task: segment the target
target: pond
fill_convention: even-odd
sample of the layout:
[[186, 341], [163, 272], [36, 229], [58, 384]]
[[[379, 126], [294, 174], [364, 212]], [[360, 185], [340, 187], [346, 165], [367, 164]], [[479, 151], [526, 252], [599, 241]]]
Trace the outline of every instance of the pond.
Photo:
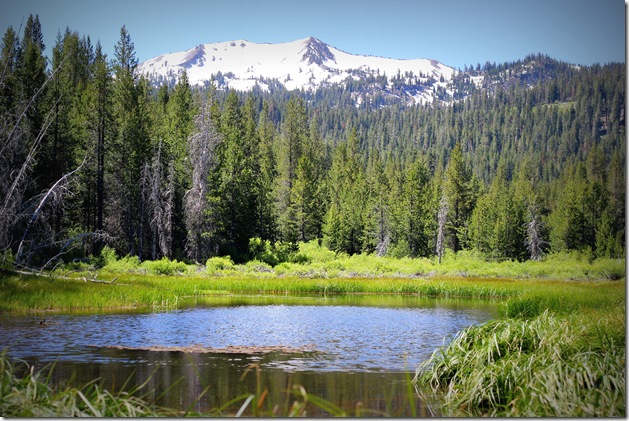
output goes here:
[[[72, 381], [81, 384], [99, 377], [104, 387], [116, 390], [143, 384], [142, 392], [162, 406], [203, 411], [216, 408], [241, 395], [256, 392], [258, 380], [262, 390], [268, 389], [267, 405], [289, 405], [296, 398], [286, 395], [293, 385], [301, 385], [309, 393], [338, 405], [350, 414], [355, 413], [357, 405], [375, 412], [407, 416], [410, 406], [406, 381], [408, 374], [412, 377], [418, 364], [467, 326], [484, 322], [496, 316], [494, 304], [483, 301], [421, 298], [414, 296], [335, 296], [331, 297], [261, 296], [218, 296], [195, 300], [182, 310], [155, 313], [95, 314], [58, 314], [46, 316], [44, 324], [40, 324], [41, 316], [0, 316], [0, 344], [8, 349], [8, 356], [25, 360], [39, 368], [56, 361], [52, 377], [54, 382]], [[432, 415], [420, 402], [415, 402], [420, 415]], [[328, 415], [314, 406], [307, 415]], [[259, 380], [255, 371], [252, 367], [260, 367]]]

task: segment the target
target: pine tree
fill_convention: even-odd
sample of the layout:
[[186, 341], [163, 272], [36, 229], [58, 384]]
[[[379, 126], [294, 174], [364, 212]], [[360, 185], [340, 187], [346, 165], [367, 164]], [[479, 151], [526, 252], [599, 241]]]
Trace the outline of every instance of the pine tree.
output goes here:
[[294, 199], [299, 237], [299, 241], [309, 241], [313, 239], [322, 238], [322, 229], [325, 207], [324, 156], [324, 145], [317, 132], [314, 120], [311, 124], [310, 137], [307, 143], [303, 145], [303, 152], [298, 161], [291, 195]]
[[112, 97], [112, 116], [115, 133], [112, 139], [111, 147], [106, 149], [107, 154], [106, 183], [110, 194], [107, 204], [108, 230], [117, 240], [116, 247], [119, 251], [142, 258], [145, 231], [143, 205], [139, 183], [142, 171], [151, 153], [149, 134], [150, 121], [149, 88], [146, 78], [136, 82], [135, 70], [137, 63], [134, 46], [124, 25], [120, 31], [120, 38], [115, 47], [115, 56], [113, 64], [114, 78]]
[[111, 70], [106, 55], [103, 54], [100, 42], [97, 42], [95, 53], [95, 58], [92, 67], [92, 82], [90, 86], [92, 105], [91, 129], [94, 134], [96, 146], [95, 152], [97, 165], [96, 170], [96, 217], [95, 230], [99, 232], [104, 229], [104, 216], [106, 192], [105, 189], [105, 153], [112, 130], [111, 128], [112, 122], [111, 108], [112, 84]]
[[219, 254], [229, 254], [236, 262], [247, 258], [249, 239], [255, 236], [256, 219], [251, 217], [256, 213], [256, 186], [258, 180], [254, 180], [254, 176], [258, 171], [254, 168], [258, 164], [255, 153], [257, 149], [257, 136], [254, 129], [250, 134], [255, 137], [248, 139], [243, 116], [243, 109], [235, 92], [231, 91], [226, 98], [221, 115], [221, 125], [219, 129], [222, 139], [216, 148], [216, 165], [210, 175], [210, 188], [209, 197], [212, 213], [216, 220], [213, 233], [209, 233], [219, 245]]
[[328, 178], [330, 206], [326, 215], [323, 229], [325, 243], [333, 250], [353, 254], [361, 252], [364, 239], [364, 224], [363, 217], [366, 200], [365, 193], [364, 171], [360, 160], [359, 141], [357, 132], [354, 127], [348, 135], [347, 142], [337, 145]]
[[449, 213], [446, 226], [447, 237], [451, 249], [456, 252], [462, 249], [465, 245], [468, 235], [467, 231], [471, 215], [475, 205], [476, 196], [476, 192], [471, 173], [463, 160], [461, 144], [457, 143], [451, 152], [445, 176], [444, 189], [449, 205]]
[[297, 176], [297, 169], [307, 137], [308, 122], [304, 102], [300, 97], [292, 97], [286, 105], [286, 116], [283, 123], [276, 154], [278, 161], [278, 176], [276, 186], [276, 190], [278, 217], [278, 227], [281, 240], [294, 243], [300, 239], [299, 212], [296, 202], [294, 186]]
[[[44, 125], [44, 99], [46, 95], [46, 63], [43, 53], [44, 45], [42, 41], [41, 27], [38, 17], [29, 15], [18, 52], [15, 71], [16, 81], [16, 92], [15, 99], [19, 104], [19, 108], [25, 110], [25, 117], [22, 121], [21, 128], [24, 134], [24, 143], [30, 148], [35, 142]], [[39, 183], [35, 190], [45, 187], [45, 183]]]
[[433, 246], [431, 242], [435, 228], [432, 219], [434, 212], [431, 195], [431, 188], [427, 164], [423, 158], [418, 158], [406, 171], [401, 200], [404, 213], [402, 217], [403, 223], [403, 229], [412, 257], [427, 257], [432, 254]]
[[277, 161], [274, 147], [276, 136], [276, 130], [269, 116], [269, 106], [267, 102], [263, 102], [262, 109], [259, 118], [257, 129], [260, 142], [259, 147], [259, 179], [257, 196], [258, 200], [257, 217], [257, 227], [256, 236], [266, 240], [276, 240], [277, 236], [277, 219], [275, 191], [274, 187], [277, 174]]
[[372, 149], [366, 173], [366, 190], [367, 202], [365, 207], [364, 222], [365, 228], [363, 250], [369, 253], [374, 252], [379, 256], [383, 256], [387, 254], [391, 240], [391, 211], [389, 201], [389, 183], [382, 160], [378, 152]]
[[[164, 114], [165, 131], [164, 135], [165, 157], [164, 163], [172, 163], [174, 171], [173, 207], [172, 211], [173, 217], [172, 235], [173, 241], [173, 252], [181, 256], [184, 252], [186, 237], [186, 228], [184, 223], [183, 196], [190, 187], [191, 171], [190, 163], [187, 157], [187, 141], [193, 129], [193, 117], [197, 111], [193, 100], [191, 88], [188, 79], [187, 74], [184, 70], [180, 75], [178, 81], [165, 102], [162, 97], [162, 107]], [[160, 106], [158, 101], [156, 115], [159, 111]]]

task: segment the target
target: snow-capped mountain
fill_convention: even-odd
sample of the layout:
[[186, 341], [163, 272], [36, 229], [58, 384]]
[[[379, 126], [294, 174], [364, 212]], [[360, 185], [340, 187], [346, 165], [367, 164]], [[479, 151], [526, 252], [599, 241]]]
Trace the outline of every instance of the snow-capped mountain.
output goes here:
[[445, 92], [448, 84], [455, 74], [454, 69], [434, 60], [424, 59], [404, 60], [351, 54], [337, 49], [315, 38], [308, 38], [296, 41], [276, 44], [254, 43], [242, 40], [200, 45], [187, 51], [164, 54], [141, 63], [138, 67], [138, 72], [147, 75], [154, 84], [173, 83], [184, 68], [187, 73], [190, 83], [194, 85], [204, 85], [214, 77], [219, 89], [250, 90], [257, 86], [264, 91], [279, 84], [289, 90], [313, 91], [322, 87], [347, 84], [351, 81], [363, 82], [361, 92], [355, 92], [356, 103], [366, 100], [369, 95], [377, 92], [381, 95], [398, 97], [409, 103], [429, 103]]

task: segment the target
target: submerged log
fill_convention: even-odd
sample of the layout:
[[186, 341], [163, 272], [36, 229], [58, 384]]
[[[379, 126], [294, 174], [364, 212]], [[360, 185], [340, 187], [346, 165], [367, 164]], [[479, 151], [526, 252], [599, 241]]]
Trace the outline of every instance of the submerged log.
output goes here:
[[314, 345], [309, 345], [297, 347], [285, 346], [230, 346], [222, 348], [207, 347], [196, 344], [189, 346], [155, 346], [139, 347], [117, 346], [107, 346], [106, 348], [122, 350], [141, 351], [166, 352], [202, 353], [237, 354], [245, 354], [249, 355], [254, 354], [274, 353], [297, 354], [317, 352]]

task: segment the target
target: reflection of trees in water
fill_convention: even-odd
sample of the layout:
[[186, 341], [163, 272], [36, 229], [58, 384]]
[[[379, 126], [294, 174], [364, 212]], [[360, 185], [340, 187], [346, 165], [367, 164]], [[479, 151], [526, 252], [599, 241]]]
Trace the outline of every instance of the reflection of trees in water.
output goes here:
[[[269, 390], [260, 412], [270, 413], [277, 404], [280, 417], [296, 400], [302, 402], [303, 398], [287, 393], [296, 385], [301, 385], [308, 393], [337, 405], [350, 415], [356, 414], [357, 409], [386, 412], [399, 417], [411, 416], [405, 373], [341, 372], [290, 372], [275, 368], [265, 368], [265, 363], [277, 360], [281, 355], [253, 356], [233, 354], [189, 354], [176, 352], [125, 351], [108, 349], [108, 356], [138, 363], [87, 364], [59, 361], [54, 368], [52, 381], [57, 384], [69, 381], [78, 386], [99, 377], [105, 390], [119, 391], [125, 385], [126, 391], [143, 385], [139, 392], [144, 398], [161, 406], [208, 413], [240, 395], [256, 394], [257, 388], [256, 370], [252, 370], [243, 378], [243, 374], [252, 363], [261, 363], [260, 390]], [[426, 407], [415, 394], [416, 411], [418, 416], [429, 416]], [[323, 410], [309, 403], [306, 416], [328, 415]], [[235, 414], [245, 400], [240, 400], [225, 411], [230, 414]], [[207, 387], [206, 392], [199, 398]]]

